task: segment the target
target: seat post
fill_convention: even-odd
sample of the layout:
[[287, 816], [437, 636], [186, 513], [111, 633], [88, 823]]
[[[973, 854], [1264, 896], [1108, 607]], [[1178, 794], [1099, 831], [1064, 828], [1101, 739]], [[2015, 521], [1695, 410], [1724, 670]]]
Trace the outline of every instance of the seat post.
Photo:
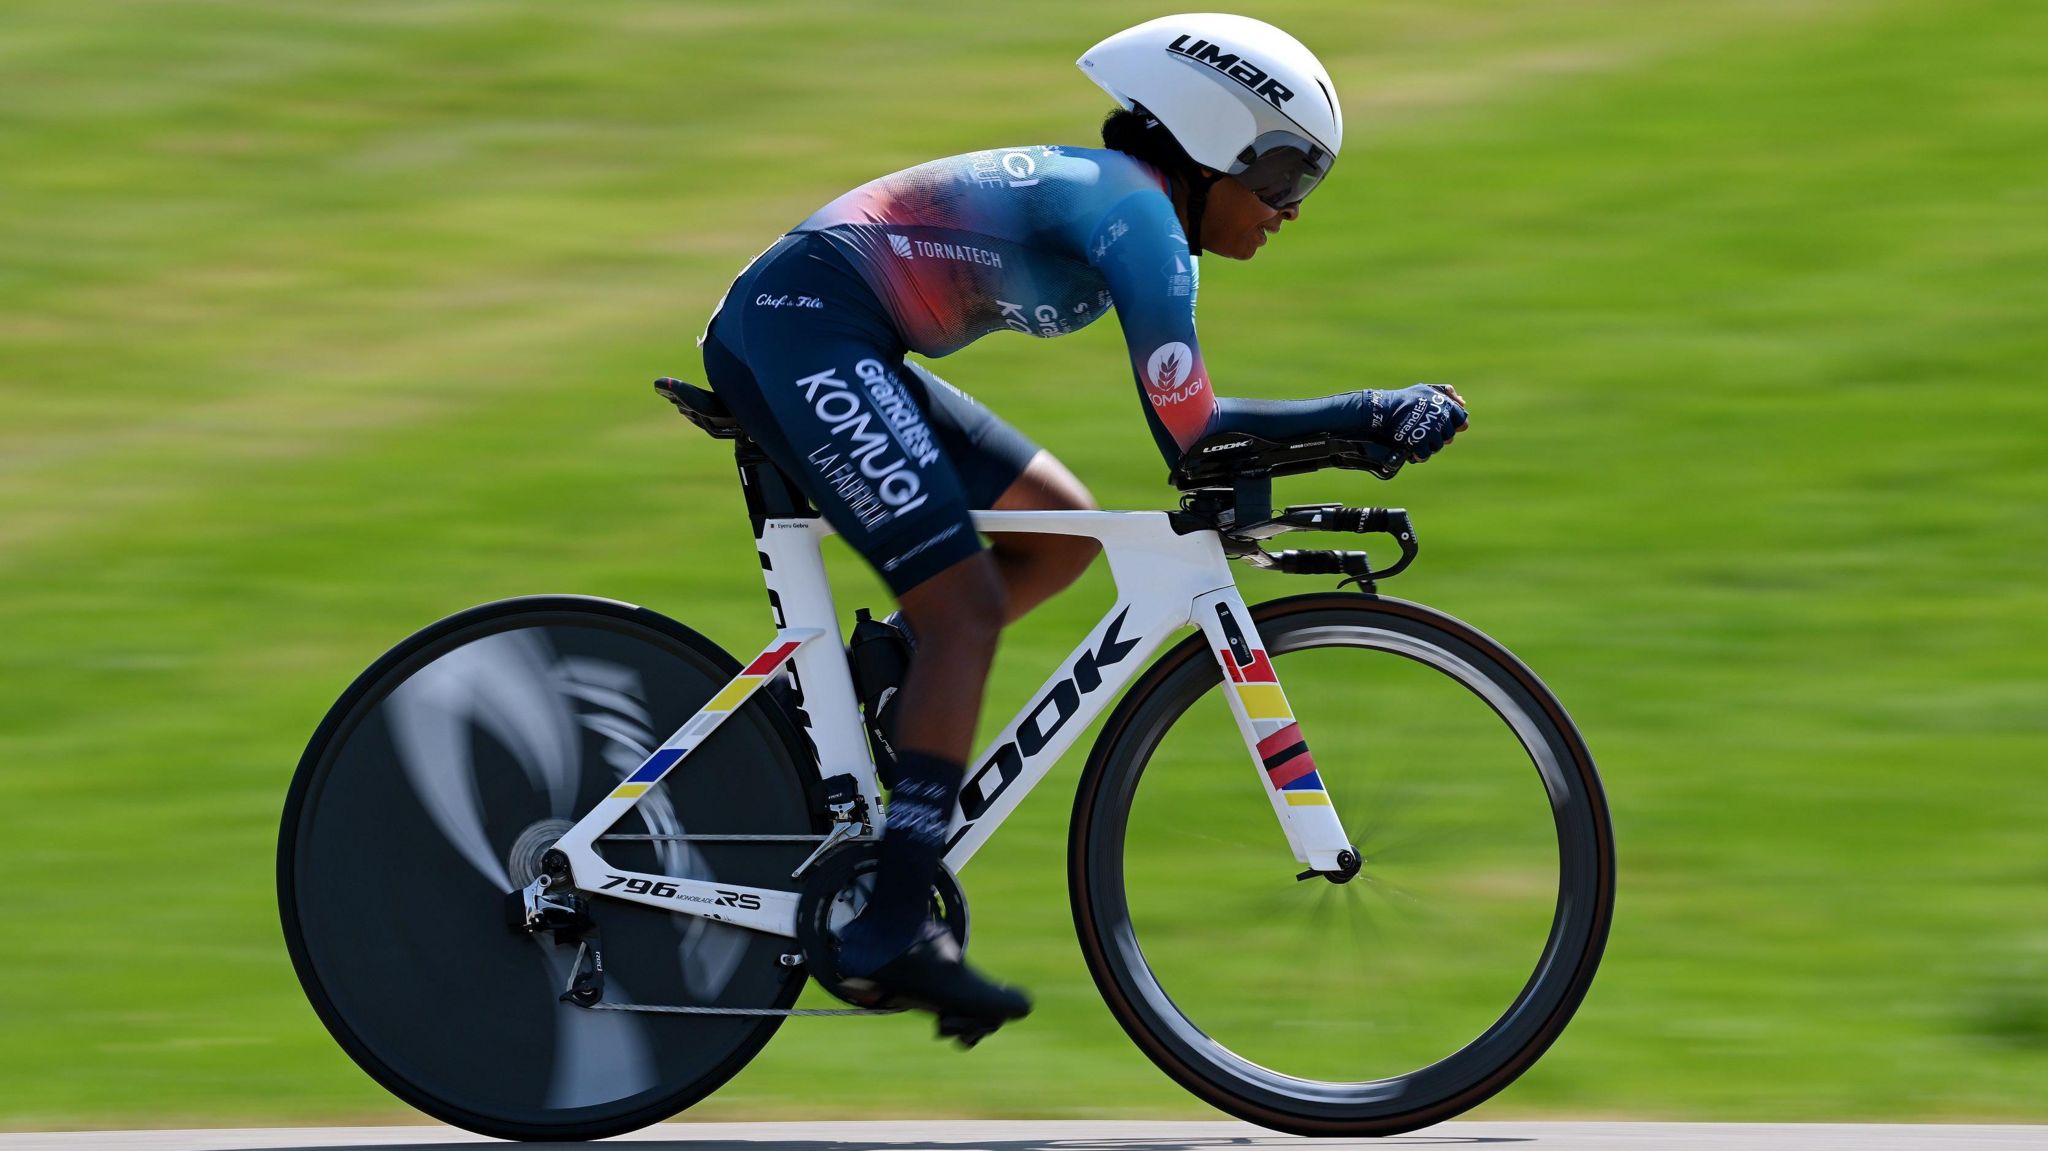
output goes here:
[[764, 520], [775, 518], [816, 518], [818, 514], [792, 480], [750, 439], [743, 436], [735, 442], [735, 457], [750, 518], [758, 538]]

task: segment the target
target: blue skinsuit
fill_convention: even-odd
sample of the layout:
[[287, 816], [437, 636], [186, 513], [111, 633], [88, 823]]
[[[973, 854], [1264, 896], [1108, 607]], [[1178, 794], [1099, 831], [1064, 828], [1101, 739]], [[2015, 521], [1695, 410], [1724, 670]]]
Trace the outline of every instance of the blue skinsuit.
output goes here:
[[1114, 308], [1120, 319], [1151, 432], [1169, 465], [1207, 434], [1236, 431], [1283, 436], [1361, 426], [1365, 416], [1361, 394], [1288, 402], [1220, 399], [1213, 393], [1193, 326], [1199, 271], [1159, 172], [1120, 152], [1045, 145], [987, 150], [925, 163], [865, 184], [828, 203], [747, 267], [716, 311], [703, 345], [711, 383], [758, 441], [899, 594], [981, 548], [966, 512], [991, 505], [1038, 449], [1027, 439], [903, 354], [942, 357], [993, 331], [1012, 330], [1046, 338], [1077, 330]]

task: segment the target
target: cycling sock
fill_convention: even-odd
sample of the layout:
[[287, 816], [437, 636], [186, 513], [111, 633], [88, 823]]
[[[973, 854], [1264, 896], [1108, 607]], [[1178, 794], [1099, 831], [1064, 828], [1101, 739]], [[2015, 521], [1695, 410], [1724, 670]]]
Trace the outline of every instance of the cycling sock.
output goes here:
[[906, 750], [898, 756], [896, 784], [891, 792], [874, 890], [864, 911], [847, 929], [841, 941], [839, 962], [842, 975], [866, 976], [913, 945], [930, 914], [930, 889], [944, 852], [944, 838], [962, 782], [963, 765], [943, 757]]

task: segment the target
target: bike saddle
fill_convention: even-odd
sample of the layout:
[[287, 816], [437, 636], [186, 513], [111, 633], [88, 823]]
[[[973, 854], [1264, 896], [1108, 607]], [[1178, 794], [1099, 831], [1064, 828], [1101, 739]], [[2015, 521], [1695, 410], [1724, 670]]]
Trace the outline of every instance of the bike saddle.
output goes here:
[[740, 439], [743, 432], [737, 419], [715, 393], [672, 378], [664, 377], [655, 381], [655, 389], [675, 406], [682, 415], [711, 436], [722, 439]]

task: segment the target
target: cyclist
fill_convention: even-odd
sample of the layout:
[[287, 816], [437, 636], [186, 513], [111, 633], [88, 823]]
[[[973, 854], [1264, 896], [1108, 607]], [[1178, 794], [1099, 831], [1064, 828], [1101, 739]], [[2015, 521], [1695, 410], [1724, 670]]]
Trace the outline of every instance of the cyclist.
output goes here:
[[1029, 998], [968, 968], [948, 934], [927, 921], [929, 899], [1000, 629], [1080, 576], [1098, 549], [1088, 538], [1006, 535], [986, 545], [971, 525], [969, 509], [1093, 509], [1091, 495], [1060, 461], [905, 353], [937, 358], [1004, 328], [1046, 338], [1075, 331], [1115, 308], [1122, 325], [1149, 427], [1169, 466], [1206, 435], [1247, 432], [1279, 438], [1326, 432], [1376, 440], [1423, 461], [1467, 424], [1462, 398], [1450, 388], [1354, 391], [1313, 401], [1256, 401], [1215, 395], [1193, 327], [1201, 252], [1249, 260], [1289, 221], [1338, 156], [1343, 123], [1330, 75], [1302, 44], [1276, 27], [1236, 15], [1198, 14], [1157, 19], [1111, 36], [1082, 55], [1078, 66], [1118, 101], [1102, 127], [1103, 149], [1039, 145], [999, 148], [933, 161], [872, 181], [832, 201], [753, 260], [726, 293], [700, 342], [710, 383], [745, 428], [891, 588], [916, 649], [886, 717], [896, 760], [875, 892], [840, 944], [841, 976], [875, 1001], [937, 1012], [942, 1034], [982, 1031], [1029, 1012]]

